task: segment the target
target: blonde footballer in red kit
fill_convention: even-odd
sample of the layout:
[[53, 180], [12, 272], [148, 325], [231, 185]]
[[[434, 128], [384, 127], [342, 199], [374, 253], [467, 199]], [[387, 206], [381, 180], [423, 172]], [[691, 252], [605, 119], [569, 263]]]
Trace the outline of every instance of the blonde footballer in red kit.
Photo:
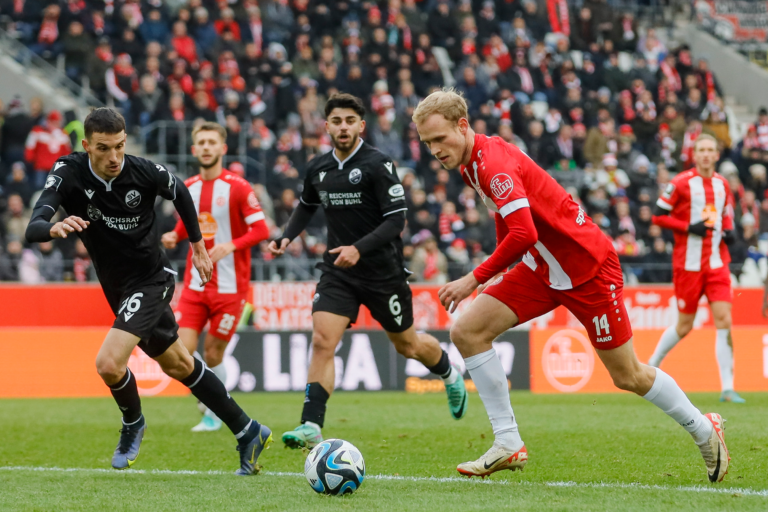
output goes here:
[[[492, 424], [495, 440], [492, 447], [477, 460], [459, 464], [456, 470], [467, 476], [485, 476], [497, 471], [522, 469], [529, 459], [511, 405], [506, 375], [491, 342], [512, 327], [564, 305], [584, 324], [594, 347], [617, 387], [638, 394], [661, 409], [691, 433], [706, 463], [709, 480], [715, 482], [723, 480], [728, 468], [729, 458], [723, 435], [723, 419], [716, 412], [704, 415], [694, 406], [672, 378], [660, 370], [639, 363], [632, 348], [632, 332], [623, 302], [623, 279], [617, 255], [611, 243], [563, 188], [523, 152], [499, 138], [475, 134], [469, 125], [466, 102], [453, 90], [442, 90], [431, 94], [418, 105], [413, 116], [421, 139], [446, 169], [459, 169], [465, 182], [474, 188], [484, 203], [494, 214], [497, 227], [497, 248], [487, 260], [466, 276], [443, 287], [439, 292], [441, 303], [451, 312], [477, 289], [480, 293], [451, 329], [451, 339], [462, 355]], [[520, 257], [522, 262], [507, 270]]]
[[[205, 245], [214, 264], [211, 280], [203, 286], [188, 258], [182, 294], [176, 312], [180, 337], [190, 353], [196, 353], [199, 335], [208, 323], [209, 327], [205, 342], [204, 361], [219, 378], [226, 383], [226, 370], [222, 361], [227, 344], [234, 333], [245, 305], [251, 272], [250, 248], [267, 238], [269, 233], [264, 214], [248, 182], [222, 167], [221, 157], [227, 152], [225, 129], [216, 123], [203, 123], [193, 133], [193, 154], [201, 164], [201, 173], [185, 181], [197, 209], [199, 223]], [[169, 249], [188, 236], [183, 225], [180, 221], [173, 230], [163, 235], [162, 242]], [[220, 429], [223, 423], [207, 408], [203, 419], [192, 431], [211, 431]]]
[[662, 227], [673, 230], [675, 238], [673, 257], [673, 280], [679, 313], [677, 324], [666, 329], [649, 361], [649, 365], [658, 367], [669, 351], [691, 331], [701, 297], [706, 294], [717, 331], [715, 349], [720, 374], [722, 394], [719, 400], [737, 403], [746, 402], [734, 390], [733, 351], [731, 336], [731, 313], [732, 291], [729, 264], [731, 260], [727, 245], [735, 239], [733, 220], [733, 197], [727, 180], [714, 171], [719, 157], [716, 140], [707, 134], [699, 136], [694, 143], [693, 158], [695, 167], [679, 174], [671, 181], [657, 202], [652, 222]]

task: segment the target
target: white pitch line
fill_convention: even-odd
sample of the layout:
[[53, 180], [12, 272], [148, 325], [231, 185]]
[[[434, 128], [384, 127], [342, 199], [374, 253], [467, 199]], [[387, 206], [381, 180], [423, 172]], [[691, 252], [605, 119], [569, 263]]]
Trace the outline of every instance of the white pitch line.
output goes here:
[[[376, 474], [378, 475], [366, 475], [365, 479], [391, 481], [398, 481], [422, 483], [453, 483], [475, 485], [516, 485], [530, 487], [540, 486], [557, 488], [558, 487], [594, 489], [620, 489], [685, 492], [719, 494], [738, 494], [744, 496], [768, 497], [768, 490], [757, 490], [748, 488], [691, 486], [666, 486], [634, 483], [606, 482], [591, 483], [566, 481], [534, 482], [516, 482], [505, 480], [494, 480], [468, 479], [464, 477], [422, 477]], [[125, 471], [103, 468], [69, 468], [25, 466], [0, 466], [0, 471], [58, 472], [65, 473], [91, 473], [117, 475], [144, 475], [148, 474], [173, 475], [233, 475], [233, 472], [216, 470], [203, 471], [195, 470], [132, 469]], [[303, 478], [304, 473], [290, 472], [280, 472], [264, 471], [259, 476]]]

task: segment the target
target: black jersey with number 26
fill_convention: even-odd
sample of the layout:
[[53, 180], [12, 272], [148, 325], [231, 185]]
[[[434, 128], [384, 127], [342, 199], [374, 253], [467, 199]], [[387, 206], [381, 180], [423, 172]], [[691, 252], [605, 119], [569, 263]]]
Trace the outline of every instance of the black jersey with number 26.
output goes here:
[[[404, 191], [391, 158], [365, 142], [361, 141], [356, 150], [343, 161], [338, 160], [335, 150], [314, 158], [308, 165], [301, 201], [308, 205], [321, 205], [324, 209], [328, 227], [328, 249], [352, 245], [376, 229], [384, 220], [386, 216], [407, 210]], [[405, 279], [402, 239], [398, 237], [390, 243], [362, 255], [358, 263], [350, 268], [342, 269], [332, 265], [338, 255], [325, 253], [320, 268], [340, 276], [370, 282], [381, 282]]]
[[45, 186], [36, 207], [47, 206], [56, 211], [61, 205], [69, 216], [77, 216], [91, 223], [88, 228], [78, 233], [90, 255], [102, 286], [114, 290], [122, 290], [137, 284], [153, 280], [164, 281], [170, 268], [169, 261], [159, 245], [159, 234], [154, 212], [155, 199], [159, 195], [171, 201], [176, 198], [176, 178], [163, 166], [142, 158], [125, 155], [121, 174], [107, 182], [93, 173], [87, 153], [76, 153], [60, 158], [55, 164], [47, 178]]

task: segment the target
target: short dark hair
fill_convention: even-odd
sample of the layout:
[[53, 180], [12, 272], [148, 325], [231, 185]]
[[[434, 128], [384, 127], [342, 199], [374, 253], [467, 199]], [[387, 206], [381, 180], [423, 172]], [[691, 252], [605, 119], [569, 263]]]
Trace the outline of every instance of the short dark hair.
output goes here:
[[89, 113], [84, 122], [84, 130], [86, 139], [90, 139], [91, 135], [95, 133], [116, 134], [126, 130], [126, 126], [125, 121], [122, 115], [114, 109], [106, 107], [101, 107], [93, 110]]
[[332, 111], [337, 108], [345, 109], [346, 108], [353, 110], [358, 115], [362, 118], [364, 118], [366, 111], [363, 103], [361, 99], [348, 93], [338, 93], [331, 96], [326, 103], [324, 112], [327, 119]]

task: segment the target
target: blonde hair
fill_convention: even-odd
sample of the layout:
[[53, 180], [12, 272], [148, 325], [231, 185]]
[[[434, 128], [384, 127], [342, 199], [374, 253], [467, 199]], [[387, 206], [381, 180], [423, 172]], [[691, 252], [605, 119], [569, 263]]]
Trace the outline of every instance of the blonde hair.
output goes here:
[[462, 118], [468, 119], [468, 108], [466, 102], [461, 93], [452, 88], [446, 88], [431, 93], [424, 100], [420, 101], [413, 114], [412, 119], [416, 124], [420, 124], [433, 114], [440, 114], [447, 120], [453, 123], [457, 123]]
[[718, 142], [716, 138], [710, 134], [702, 133], [696, 139], [694, 143], [694, 150], [696, 150], [700, 141], [708, 140], [713, 142], [715, 144], [715, 148], [717, 151], [718, 147]]
[[225, 128], [221, 125], [215, 122], [203, 122], [194, 128], [192, 132], [192, 140], [194, 144], [194, 142], [197, 134], [203, 131], [214, 131], [218, 133], [221, 138], [222, 142], [226, 142], [227, 136], [227, 132]]

